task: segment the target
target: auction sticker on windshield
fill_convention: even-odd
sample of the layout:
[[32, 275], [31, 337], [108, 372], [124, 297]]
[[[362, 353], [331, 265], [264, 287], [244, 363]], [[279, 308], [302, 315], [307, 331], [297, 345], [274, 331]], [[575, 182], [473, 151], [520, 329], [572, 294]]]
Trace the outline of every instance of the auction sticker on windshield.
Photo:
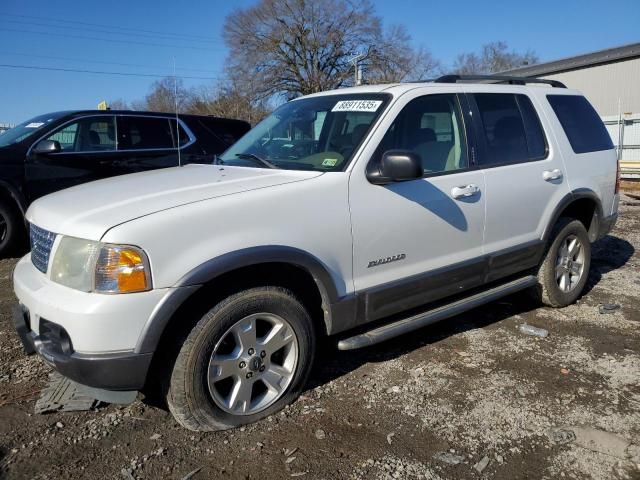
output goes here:
[[382, 103], [382, 100], [346, 100], [337, 102], [335, 106], [332, 108], [332, 112], [375, 112], [379, 108]]

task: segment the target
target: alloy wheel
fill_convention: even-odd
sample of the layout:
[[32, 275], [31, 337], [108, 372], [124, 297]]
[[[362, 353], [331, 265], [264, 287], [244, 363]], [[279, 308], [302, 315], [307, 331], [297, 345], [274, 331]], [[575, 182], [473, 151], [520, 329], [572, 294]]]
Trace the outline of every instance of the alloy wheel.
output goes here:
[[558, 251], [555, 270], [555, 275], [556, 281], [560, 290], [566, 293], [572, 291], [579, 283], [584, 273], [585, 257], [584, 247], [581, 241], [577, 236], [572, 234], [566, 237], [562, 242]]
[[228, 329], [216, 345], [210, 359], [207, 374], [209, 392], [216, 405], [224, 411], [237, 415], [252, 415], [266, 409], [282, 396], [293, 379], [298, 360], [298, 340], [292, 327], [284, 318], [271, 313], [257, 313], [243, 318]]

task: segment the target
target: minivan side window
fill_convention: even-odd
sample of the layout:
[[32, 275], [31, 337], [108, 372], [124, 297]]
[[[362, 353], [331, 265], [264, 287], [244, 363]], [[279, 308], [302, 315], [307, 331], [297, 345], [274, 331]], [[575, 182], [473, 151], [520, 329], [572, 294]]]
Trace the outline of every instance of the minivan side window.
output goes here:
[[494, 93], [477, 93], [473, 95], [479, 111], [482, 130], [487, 149], [486, 154], [479, 157], [478, 162], [481, 167], [530, 161], [545, 158], [548, 150], [547, 144], [539, 118], [530, 100], [526, 95]]
[[68, 124], [48, 137], [47, 140], [59, 141], [63, 152], [92, 152], [111, 151], [115, 150], [115, 129], [114, 118], [111, 116], [96, 116], [83, 118], [75, 122]]
[[[117, 116], [118, 146], [118, 150], [166, 149], [170, 149], [174, 148], [174, 135], [168, 118], [136, 116]], [[181, 131], [181, 137], [187, 134]]]
[[614, 145], [601, 119], [595, 110], [585, 97], [577, 95], [547, 95], [548, 100], [563, 128], [573, 150], [576, 154], [613, 149]]
[[381, 156], [386, 150], [409, 150], [417, 153], [420, 157], [425, 175], [437, 173], [457, 171], [468, 167], [467, 149], [466, 140], [459, 102], [455, 94], [435, 94], [417, 98], [409, 102], [398, 115], [383, 138], [376, 152], [376, 156]]

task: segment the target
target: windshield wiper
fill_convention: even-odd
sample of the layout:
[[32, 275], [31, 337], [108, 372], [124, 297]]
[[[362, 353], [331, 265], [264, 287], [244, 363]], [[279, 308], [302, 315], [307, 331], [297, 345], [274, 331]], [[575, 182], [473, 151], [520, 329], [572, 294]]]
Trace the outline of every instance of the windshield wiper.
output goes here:
[[269, 161], [251, 153], [239, 153], [235, 156], [241, 159], [253, 160], [258, 163], [268, 168], [275, 169], [281, 169], [279, 167]]

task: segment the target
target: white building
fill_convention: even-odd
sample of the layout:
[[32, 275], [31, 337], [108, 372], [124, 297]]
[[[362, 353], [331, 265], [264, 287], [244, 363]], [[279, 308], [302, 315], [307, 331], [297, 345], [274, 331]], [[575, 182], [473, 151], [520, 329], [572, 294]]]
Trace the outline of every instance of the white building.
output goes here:
[[557, 80], [572, 88], [582, 91], [590, 101], [602, 117], [618, 150], [623, 174], [628, 175], [640, 175], [640, 42], [623, 46], [535, 65], [518, 68], [505, 73], [512, 75], [535, 77]]

